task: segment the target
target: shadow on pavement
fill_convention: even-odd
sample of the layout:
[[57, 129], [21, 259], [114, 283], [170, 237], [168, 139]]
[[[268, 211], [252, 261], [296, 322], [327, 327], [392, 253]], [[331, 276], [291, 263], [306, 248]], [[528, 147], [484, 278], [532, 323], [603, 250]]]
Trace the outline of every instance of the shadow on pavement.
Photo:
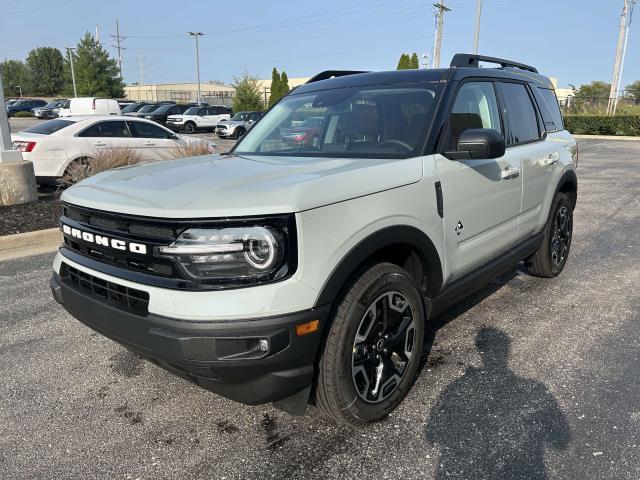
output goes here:
[[436, 471], [438, 479], [520, 479], [539, 480], [548, 478], [544, 461], [545, 446], [563, 450], [568, 444], [571, 435], [568, 422], [553, 396], [543, 383], [518, 376], [508, 368], [508, 360], [511, 341], [506, 333], [496, 328], [484, 327], [476, 335], [476, 346], [482, 356], [483, 364], [480, 368], [468, 367], [463, 376], [451, 383], [440, 396], [432, 410], [426, 426], [426, 438], [429, 443], [440, 447], [441, 454]]

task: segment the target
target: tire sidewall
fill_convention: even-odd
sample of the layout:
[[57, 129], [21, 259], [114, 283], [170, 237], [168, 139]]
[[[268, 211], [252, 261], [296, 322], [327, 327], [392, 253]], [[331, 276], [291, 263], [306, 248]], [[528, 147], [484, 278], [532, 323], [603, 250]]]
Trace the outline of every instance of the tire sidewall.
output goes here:
[[[558, 275], [564, 268], [567, 262], [569, 255], [573, 238], [573, 210], [572, 205], [568, 197], [563, 194], [558, 194], [554, 202], [554, 207], [547, 228], [546, 249], [547, 260], [551, 271], [554, 275]], [[552, 256], [552, 247], [553, 233], [558, 212], [563, 206], [567, 207], [569, 212], [571, 227], [569, 241], [563, 262], [559, 266], [554, 262]]]
[[[352, 303], [345, 305], [347, 323], [344, 330], [337, 354], [339, 358], [339, 366], [333, 374], [335, 383], [339, 386], [338, 390], [341, 394], [340, 405], [345, 412], [364, 423], [372, 422], [383, 418], [396, 408], [413, 385], [420, 360], [422, 341], [424, 337], [425, 314], [424, 305], [418, 289], [414, 282], [407, 273], [398, 268], [396, 272], [388, 272], [372, 280], [363, 288], [356, 283], [353, 288], [359, 288], [360, 292]], [[353, 383], [351, 370], [353, 346], [356, 332], [365, 313], [372, 303], [383, 294], [392, 291], [397, 291], [405, 295], [414, 310], [415, 328], [414, 350], [410, 361], [399, 385], [389, 397], [378, 403], [368, 403], [360, 398]]]

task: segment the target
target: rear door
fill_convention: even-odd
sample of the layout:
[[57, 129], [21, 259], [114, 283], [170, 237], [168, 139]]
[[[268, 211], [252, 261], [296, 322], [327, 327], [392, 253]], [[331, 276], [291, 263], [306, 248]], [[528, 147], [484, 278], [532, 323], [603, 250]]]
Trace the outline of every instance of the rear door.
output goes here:
[[175, 158], [175, 149], [179, 146], [175, 139], [173, 133], [158, 125], [149, 122], [132, 120], [127, 122], [130, 128], [136, 148], [140, 149], [146, 159], [159, 160], [163, 160]]
[[82, 142], [82, 152], [89, 156], [95, 155], [95, 152], [102, 150], [122, 150], [136, 147], [132, 140], [130, 132], [125, 121], [117, 120], [106, 120], [97, 122], [79, 132], [76, 136]]
[[529, 84], [512, 81], [501, 81], [499, 85], [508, 127], [507, 148], [506, 157], [517, 158], [522, 162], [522, 179], [523, 183], [522, 206], [519, 224], [519, 239], [523, 240], [529, 237], [538, 230], [539, 220], [543, 214], [543, 203], [547, 196], [546, 192], [550, 184], [550, 174], [559, 159], [557, 155], [557, 147], [551, 139], [547, 141], [542, 121], [533, 98], [533, 93]]
[[[451, 281], [457, 279], [511, 248], [518, 237], [518, 220], [521, 204], [522, 184], [520, 159], [515, 155], [508, 155], [495, 159], [473, 159], [451, 160], [437, 153], [436, 163], [441, 182], [443, 205], [444, 239], [446, 247], [446, 258]], [[472, 80], [462, 83], [458, 88], [453, 107], [450, 112], [443, 140], [443, 151], [455, 149], [459, 135], [467, 129], [481, 128], [497, 130], [504, 137], [506, 133], [501, 113], [495, 84], [490, 80]]]

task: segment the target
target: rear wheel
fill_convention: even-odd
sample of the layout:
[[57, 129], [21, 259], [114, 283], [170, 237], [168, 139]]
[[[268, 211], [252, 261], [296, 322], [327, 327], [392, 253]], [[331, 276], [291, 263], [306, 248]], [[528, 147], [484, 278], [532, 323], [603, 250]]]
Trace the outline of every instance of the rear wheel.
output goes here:
[[240, 139], [245, 133], [245, 129], [243, 128], [240, 128], [236, 129], [234, 136], [235, 139]]
[[424, 334], [425, 312], [421, 295], [416, 283], [404, 269], [389, 263], [380, 263], [367, 270], [349, 289], [338, 306], [329, 332], [319, 364], [316, 398], [318, 407], [339, 422], [360, 425], [381, 420], [397, 407], [413, 385], [421, 355]]
[[572, 239], [573, 217], [573, 206], [568, 196], [563, 193], [558, 193], [554, 199], [552, 206], [551, 213], [545, 228], [543, 241], [539, 249], [530, 257], [525, 262], [529, 273], [532, 275], [545, 278], [549, 278], [557, 276], [563, 269], [566, 263], [569, 253]]
[[195, 123], [191, 122], [187, 122], [184, 127], [184, 129], [185, 133], [190, 134], [191, 134], [195, 133], [196, 129], [196, 127]]

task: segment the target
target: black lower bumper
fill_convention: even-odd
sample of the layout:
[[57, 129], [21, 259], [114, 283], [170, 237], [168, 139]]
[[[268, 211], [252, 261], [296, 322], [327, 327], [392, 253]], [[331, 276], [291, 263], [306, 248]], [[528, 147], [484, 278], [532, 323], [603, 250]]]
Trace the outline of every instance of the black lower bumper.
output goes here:
[[67, 311], [84, 324], [161, 367], [204, 388], [236, 401], [251, 405], [280, 401], [309, 389], [313, 381], [315, 359], [320, 344], [321, 330], [302, 336], [296, 335], [296, 325], [316, 319], [320, 321], [320, 328], [324, 325], [329, 310], [328, 306], [288, 315], [250, 320], [220, 321], [186, 321], [157, 316], [152, 314], [142, 315], [131, 313], [92, 294], [54, 273], [50, 283], [54, 297]]

